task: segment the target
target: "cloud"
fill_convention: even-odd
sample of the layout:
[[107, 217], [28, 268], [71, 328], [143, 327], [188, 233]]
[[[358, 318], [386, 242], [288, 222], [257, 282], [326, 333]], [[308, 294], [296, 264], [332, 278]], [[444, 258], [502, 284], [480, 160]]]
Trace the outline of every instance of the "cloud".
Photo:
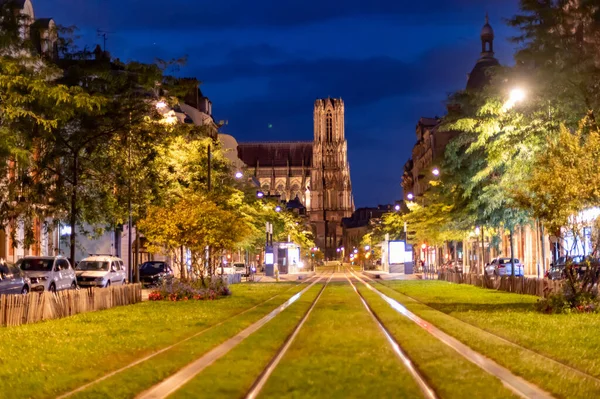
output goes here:
[[[150, 28], [156, 30], [205, 30], [246, 27], [285, 27], [305, 25], [354, 16], [377, 16], [409, 20], [416, 15], [430, 18], [451, 13], [459, 16], [469, 9], [480, 9], [481, 0], [433, 0], [411, 1], [385, 0], [346, 0], [342, 3], [338, 0], [289, 0], [283, 1], [261, 0], [250, 1], [244, 0], [181, 0], [177, 1], [139, 0], [57, 0], [53, 3], [58, 5], [53, 16], [68, 14], [76, 18], [78, 24], [103, 27], [107, 29], [145, 29]], [[503, 4], [506, 0], [489, 0], [486, 5], [493, 8]], [[456, 16], [445, 22], [450, 23]]]

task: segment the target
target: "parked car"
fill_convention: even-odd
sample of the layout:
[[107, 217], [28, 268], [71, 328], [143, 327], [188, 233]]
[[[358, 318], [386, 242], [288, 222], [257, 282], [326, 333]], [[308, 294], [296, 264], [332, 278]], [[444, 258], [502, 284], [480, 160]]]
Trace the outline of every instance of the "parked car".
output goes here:
[[220, 275], [223, 274], [223, 275], [230, 274], [235, 274], [236, 272], [236, 270], [233, 264], [223, 264], [217, 268], [216, 273]]
[[461, 262], [453, 261], [449, 261], [442, 265], [442, 271], [445, 272], [451, 272], [462, 273], [463, 271], [463, 265]]
[[242, 276], [246, 276], [250, 273], [248, 273], [248, 269], [245, 263], [241, 262], [235, 262], [237, 263], [233, 263], [233, 268], [235, 273], [243, 274], [242, 275]]
[[572, 260], [570, 257], [565, 256], [559, 257], [556, 261], [550, 264], [550, 268], [548, 273], [548, 277], [552, 280], [559, 280], [565, 278], [566, 274], [565, 270], [567, 262], [568, 261]]
[[78, 284], [82, 287], [108, 287], [112, 285], [124, 285], [127, 281], [127, 277], [123, 262], [120, 258], [109, 255], [96, 255], [85, 258], [78, 263], [75, 269]]
[[149, 261], [142, 264], [139, 268], [140, 282], [145, 286], [156, 286], [161, 284], [165, 281], [171, 281], [173, 278], [173, 272], [170, 266], [166, 262], [160, 261]]
[[18, 266], [2, 263], [0, 266], [0, 295], [5, 294], [26, 294], [30, 291], [31, 282], [24, 272], [20, 270]]
[[20, 260], [19, 267], [31, 281], [31, 291], [48, 291], [55, 292], [60, 290], [77, 288], [77, 282], [75, 272], [66, 258], [59, 256], [26, 256]]
[[[485, 271], [488, 276], [494, 276], [498, 277], [507, 276], [511, 276], [512, 272], [513, 262], [511, 262], [511, 258], [494, 258], [492, 262], [486, 265]], [[514, 276], [524, 276], [524, 266], [520, 263], [519, 259], [514, 258], [514, 269], [515, 267]]]

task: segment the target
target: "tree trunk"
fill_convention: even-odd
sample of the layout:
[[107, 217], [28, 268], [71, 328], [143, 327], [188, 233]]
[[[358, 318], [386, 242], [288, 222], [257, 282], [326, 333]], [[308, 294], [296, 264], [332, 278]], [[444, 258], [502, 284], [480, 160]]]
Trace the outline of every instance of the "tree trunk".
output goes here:
[[139, 231], [137, 230], [137, 226], [136, 226], [135, 246], [134, 267], [133, 272], [134, 270], [134, 279], [136, 283], [139, 282], [139, 265], [140, 261], [139, 256]]
[[514, 277], [514, 268], [515, 270], [514, 263], [514, 252], [513, 233], [513, 228], [509, 229], [510, 248], [511, 266], [511, 277]]
[[77, 199], [78, 177], [78, 152], [74, 156], [72, 174], [72, 190], [71, 195], [70, 218], [70, 225], [71, 229], [70, 242], [70, 261], [73, 268], [75, 267], [76, 239], [77, 210]]
[[484, 227], [482, 224], [481, 229], [481, 245], [482, 247], [481, 252], [482, 258], [481, 256], [482, 274], [485, 274], [485, 246], [484, 231]]
[[542, 267], [543, 275], [545, 275], [546, 269], [546, 251], [544, 235], [544, 226], [542, 222], [540, 220], [539, 224], [540, 228], [541, 251], [542, 257]]
[[187, 279], [186, 278], [186, 273], [184, 259], [184, 248], [182, 245], [180, 248], [180, 262], [179, 260], [180, 268], [180, 278], [183, 280]]

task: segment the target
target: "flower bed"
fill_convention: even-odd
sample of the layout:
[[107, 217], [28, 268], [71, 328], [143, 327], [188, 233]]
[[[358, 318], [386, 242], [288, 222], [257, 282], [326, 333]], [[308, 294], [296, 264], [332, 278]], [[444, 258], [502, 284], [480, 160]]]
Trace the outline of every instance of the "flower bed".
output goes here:
[[204, 283], [200, 280], [191, 282], [178, 280], [176, 279], [169, 283], [165, 283], [159, 288], [149, 293], [149, 301], [162, 301], [160, 300], [175, 301], [202, 300], [213, 300], [232, 294], [226, 282], [220, 279], [215, 279], [208, 283]]

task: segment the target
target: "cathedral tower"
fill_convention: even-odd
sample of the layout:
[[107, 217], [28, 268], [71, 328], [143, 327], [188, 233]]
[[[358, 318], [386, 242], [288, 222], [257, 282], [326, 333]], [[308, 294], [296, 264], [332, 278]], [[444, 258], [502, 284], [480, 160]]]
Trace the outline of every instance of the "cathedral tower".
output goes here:
[[344, 104], [342, 99], [334, 99], [329, 98], [316, 100], [314, 106], [314, 133], [313, 154], [311, 176], [311, 196], [310, 219], [315, 229], [317, 246], [324, 252], [326, 259], [336, 259], [336, 249], [341, 246], [342, 234], [341, 220], [345, 217], [350, 217], [354, 210], [349, 167], [347, 155], [347, 143], [345, 138], [344, 121]]

